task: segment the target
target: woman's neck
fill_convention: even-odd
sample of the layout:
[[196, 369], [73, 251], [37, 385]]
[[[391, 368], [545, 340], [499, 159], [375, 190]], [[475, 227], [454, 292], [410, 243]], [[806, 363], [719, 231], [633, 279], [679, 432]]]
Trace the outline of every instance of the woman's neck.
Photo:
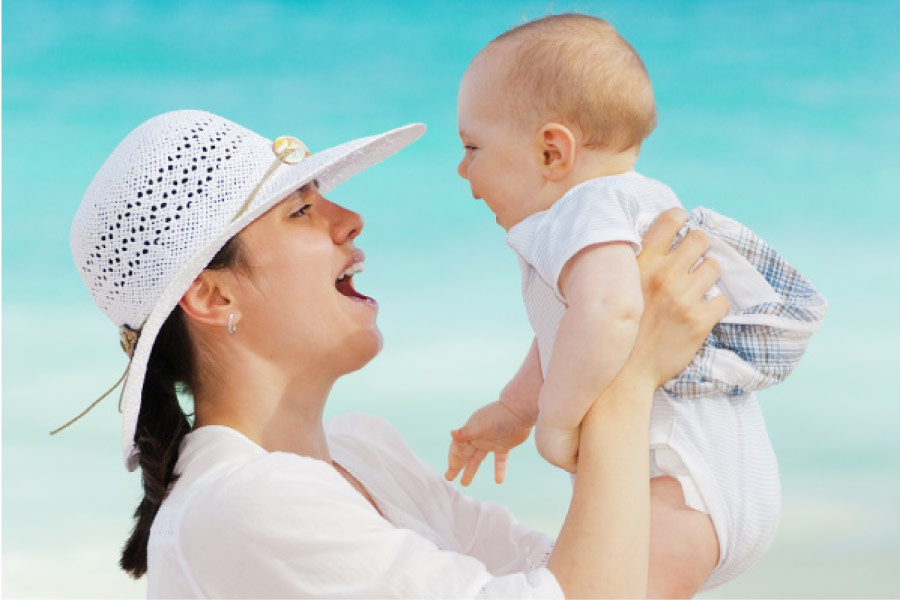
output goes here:
[[314, 376], [310, 373], [285, 372], [274, 365], [250, 359], [222, 370], [224, 375], [214, 384], [201, 386], [195, 393], [196, 420], [195, 427], [210, 425], [223, 425], [239, 431], [268, 451], [289, 452], [331, 462], [323, 426], [324, 406], [335, 380]]

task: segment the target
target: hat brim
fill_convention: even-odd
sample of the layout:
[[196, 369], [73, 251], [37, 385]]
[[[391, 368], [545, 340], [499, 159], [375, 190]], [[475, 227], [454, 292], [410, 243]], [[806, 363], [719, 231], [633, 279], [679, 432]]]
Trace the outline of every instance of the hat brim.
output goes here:
[[123, 421], [123, 454], [126, 468], [131, 472], [139, 466], [139, 457], [134, 438], [141, 405], [141, 398], [148, 360], [160, 329], [191, 284], [225, 244], [245, 227], [300, 187], [314, 180], [318, 180], [320, 192], [325, 193], [356, 174], [384, 160], [419, 138], [425, 131], [425, 124], [415, 123], [373, 136], [356, 139], [311, 155], [297, 164], [282, 166], [262, 188], [246, 212], [230, 224], [183, 267], [169, 284], [143, 324], [124, 385], [121, 408]]

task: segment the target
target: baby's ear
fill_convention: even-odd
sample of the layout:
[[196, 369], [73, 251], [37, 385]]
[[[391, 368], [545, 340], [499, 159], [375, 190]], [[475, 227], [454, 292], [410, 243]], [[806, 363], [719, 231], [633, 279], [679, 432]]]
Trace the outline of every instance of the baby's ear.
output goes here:
[[537, 143], [541, 156], [541, 163], [545, 178], [551, 181], [558, 181], [566, 177], [574, 166], [576, 150], [576, 140], [572, 131], [567, 127], [559, 123], [552, 122], [544, 125], [537, 132]]

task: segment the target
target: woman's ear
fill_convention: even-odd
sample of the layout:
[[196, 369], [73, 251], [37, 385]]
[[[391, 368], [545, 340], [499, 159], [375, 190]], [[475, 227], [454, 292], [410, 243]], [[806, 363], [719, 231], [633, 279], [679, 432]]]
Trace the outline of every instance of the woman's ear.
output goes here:
[[562, 124], [552, 122], [544, 125], [537, 132], [537, 141], [542, 160], [541, 164], [544, 175], [549, 181], [560, 181], [570, 173], [575, 163], [576, 147], [575, 137], [571, 130]]
[[228, 270], [203, 270], [191, 284], [179, 302], [180, 306], [187, 317], [193, 321], [212, 326], [226, 326], [229, 314], [237, 312], [234, 300], [222, 278], [228, 274]]

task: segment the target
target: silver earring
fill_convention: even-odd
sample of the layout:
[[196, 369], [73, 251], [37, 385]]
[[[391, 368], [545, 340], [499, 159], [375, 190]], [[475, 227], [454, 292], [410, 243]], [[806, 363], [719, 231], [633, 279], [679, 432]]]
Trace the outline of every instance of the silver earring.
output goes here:
[[235, 317], [234, 313], [230, 313], [228, 317], [227, 326], [228, 333], [231, 335], [234, 335], [236, 331], [236, 326], [234, 322], [234, 317]]

